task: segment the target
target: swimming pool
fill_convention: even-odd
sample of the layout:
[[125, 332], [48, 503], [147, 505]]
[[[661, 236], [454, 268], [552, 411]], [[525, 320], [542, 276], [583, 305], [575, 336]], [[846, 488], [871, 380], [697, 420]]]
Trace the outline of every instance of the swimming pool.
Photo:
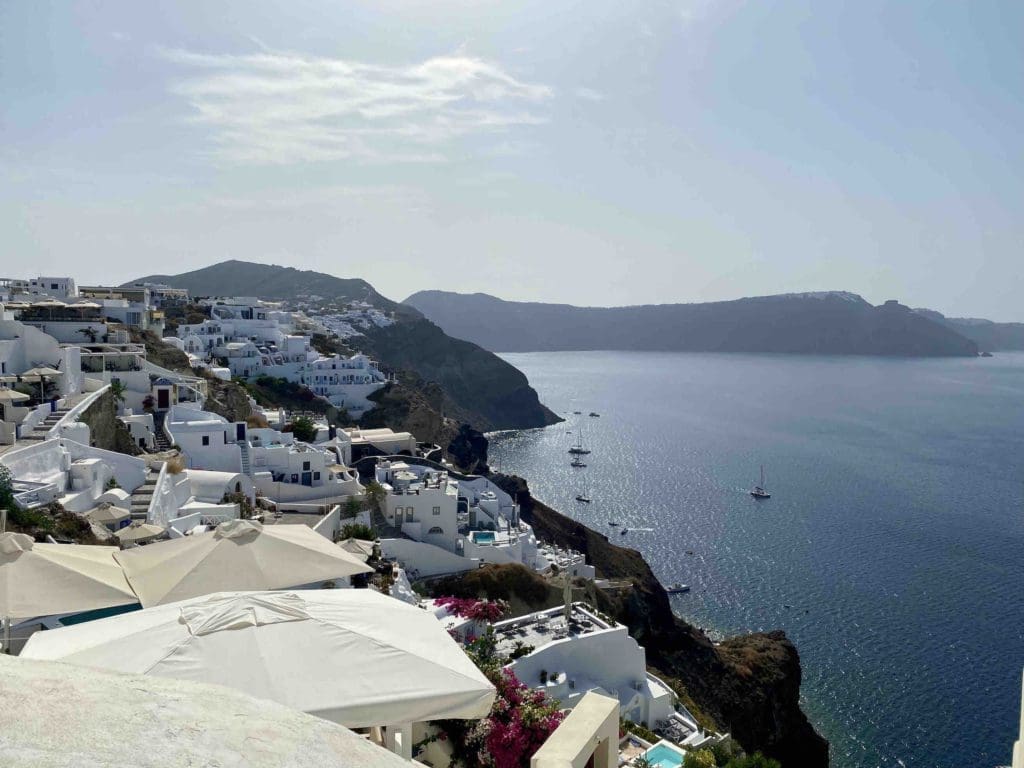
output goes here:
[[645, 756], [654, 768], [679, 768], [683, 763], [683, 753], [662, 742], [660, 742], [646, 752]]
[[485, 531], [474, 531], [472, 537], [475, 542], [481, 544], [493, 544], [495, 540], [495, 535], [493, 532]]

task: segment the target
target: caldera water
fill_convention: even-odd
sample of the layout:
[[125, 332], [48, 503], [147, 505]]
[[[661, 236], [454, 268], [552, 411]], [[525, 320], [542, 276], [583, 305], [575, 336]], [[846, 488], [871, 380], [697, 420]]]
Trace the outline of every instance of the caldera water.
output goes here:
[[[549, 428], [491, 435], [491, 466], [526, 477], [537, 497], [644, 554], [664, 584], [687, 583], [693, 590], [671, 598], [676, 612], [717, 635], [783, 628], [802, 654], [804, 709], [830, 743], [835, 768], [972, 768], [1007, 764], [1017, 731], [1024, 660], [1024, 352], [981, 359], [898, 359], [666, 353], [574, 352], [501, 355], [525, 373], [543, 401], [567, 421]], [[571, 468], [567, 449], [579, 439], [591, 450], [586, 468]], [[758, 481], [763, 464], [771, 500], [755, 500], [748, 491]], [[592, 498], [591, 505], [574, 501], [581, 492]], [[610, 520], [630, 529], [623, 536]]]

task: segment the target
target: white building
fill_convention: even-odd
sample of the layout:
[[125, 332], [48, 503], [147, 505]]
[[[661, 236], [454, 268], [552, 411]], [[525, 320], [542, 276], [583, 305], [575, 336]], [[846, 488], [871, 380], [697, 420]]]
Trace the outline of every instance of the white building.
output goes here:
[[[0, 463], [9, 469], [14, 479], [15, 502], [23, 508], [30, 508], [58, 501], [70, 512], [85, 513], [106, 500], [118, 507], [123, 504], [125, 492], [133, 491], [144, 483], [146, 471], [144, 462], [139, 458], [88, 446], [88, 427], [82, 423], [85, 443], [60, 438], [41, 441], [13, 448], [0, 456]], [[108, 489], [111, 479], [116, 481], [118, 488]]]
[[455, 553], [458, 549], [460, 541], [458, 511], [458, 482], [450, 479], [447, 473], [433, 470], [415, 471], [408, 463], [397, 461], [381, 461], [376, 467], [376, 480], [386, 491], [382, 512], [389, 524], [414, 540], [434, 545]]
[[671, 721], [684, 721], [689, 732], [699, 734], [700, 730], [694, 719], [680, 706], [677, 712], [676, 697], [668, 685], [647, 672], [645, 651], [630, 635], [624, 625], [602, 619], [582, 604], [573, 603], [567, 620], [565, 605], [494, 624], [498, 654], [508, 658], [515, 651], [531, 650], [505, 665], [525, 684], [544, 691], [567, 708], [572, 708], [591, 690], [618, 700], [621, 717], [653, 729], [669, 727]]
[[243, 474], [251, 478], [255, 487], [261, 494], [281, 507], [298, 510], [332, 505], [363, 496], [364, 491], [354, 474], [341, 462], [341, 458], [333, 447], [314, 446], [294, 440], [292, 434], [266, 428], [251, 428], [244, 422], [229, 422], [218, 414], [184, 406], [171, 408], [165, 423], [168, 439], [180, 447], [190, 468]]
[[368, 396], [386, 385], [387, 379], [374, 362], [364, 355], [324, 357], [312, 348], [310, 336], [297, 332], [300, 321], [295, 313], [284, 311], [253, 297], [234, 297], [205, 300], [212, 316], [201, 323], [183, 324], [177, 328], [177, 341], [167, 340], [189, 355], [194, 355], [207, 364], [218, 361], [236, 377], [249, 378], [265, 375], [304, 385], [336, 406], [356, 415], [374, 407]]
[[387, 377], [379, 369], [374, 361], [362, 354], [357, 354], [348, 358], [338, 355], [327, 357], [320, 357], [304, 365], [298, 373], [298, 382], [306, 386], [316, 394], [326, 398], [336, 407], [344, 408], [352, 414], [356, 415], [372, 408], [374, 404], [367, 397], [387, 385]]
[[63, 300], [78, 297], [78, 292], [74, 279], [69, 277], [38, 277], [29, 279], [7, 278], [0, 279], [0, 290], [5, 296], [8, 301], [24, 301], [29, 302], [38, 298], [47, 296]]
[[519, 564], [542, 573], [551, 571], [553, 564], [575, 576], [594, 579], [594, 567], [587, 565], [582, 554], [539, 545], [531, 526], [519, 519], [519, 511], [511, 496], [485, 477], [459, 474], [427, 461], [414, 459], [403, 461], [392, 458], [378, 460], [374, 478], [385, 490], [382, 513], [387, 523], [409, 539], [383, 538], [381, 547], [385, 556], [399, 560], [420, 577], [468, 569], [448, 556], [454, 554], [470, 563]]

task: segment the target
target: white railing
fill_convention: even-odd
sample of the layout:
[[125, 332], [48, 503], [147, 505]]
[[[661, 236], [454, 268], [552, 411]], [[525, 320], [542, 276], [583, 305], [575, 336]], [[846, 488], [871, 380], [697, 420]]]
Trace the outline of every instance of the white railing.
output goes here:
[[[146, 521], [165, 527], [170, 527], [170, 522], [173, 518], [168, 515], [167, 510], [162, 510], [163, 496], [165, 492], [173, 493], [173, 489], [167, 486], [170, 475], [167, 470], [167, 461], [161, 465], [147, 511]], [[178, 508], [176, 503], [173, 511], [177, 514]]]
[[81, 415], [101, 397], [110, 390], [110, 385], [108, 384], [103, 387], [87, 395], [72, 408], [57, 422], [53, 426], [47, 433], [46, 438], [54, 438], [59, 436], [60, 428], [65, 425], [77, 422]]

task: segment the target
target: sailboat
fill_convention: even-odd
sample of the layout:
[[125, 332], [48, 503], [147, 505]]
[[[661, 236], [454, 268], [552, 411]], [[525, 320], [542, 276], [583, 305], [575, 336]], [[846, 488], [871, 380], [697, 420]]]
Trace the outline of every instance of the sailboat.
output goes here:
[[581, 503], [590, 504], [592, 500], [591, 499], [586, 488], [580, 493], [575, 496], [575, 500]]
[[571, 462], [571, 466], [575, 468], [584, 468], [588, 465], [581, 460], [579, 456], [575, 456]]
[[765, 489], [764, 468], [761, 464], [760, 473], [760, 483], [753, 488], [750, 492], [751, 496], [757, 499], [766, 499], [771, 498], [771, 494]]
[[582, 431], [578, 435], [577, 443], [568, 450], [569, 454], [580, 455], [586, 455], [592, 452], [588, 449], [584, 448], [582, 444]]

